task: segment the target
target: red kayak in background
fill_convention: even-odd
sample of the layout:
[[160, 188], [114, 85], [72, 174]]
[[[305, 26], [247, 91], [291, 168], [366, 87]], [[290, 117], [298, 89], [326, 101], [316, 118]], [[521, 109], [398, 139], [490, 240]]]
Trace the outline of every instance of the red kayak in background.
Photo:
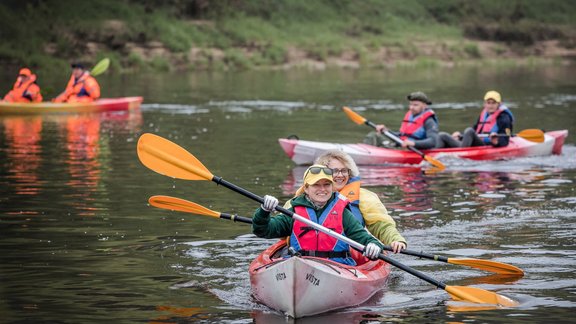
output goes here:
[[22, 103], [0, 102], [0, 115], [27, 115], [34, 114], [57, 113], [77, 113], [100, 112], [104, 112], [130, 110], [138, 109], [143, 101], [143, 97], [123, 97], [121, 98], [103, 98], [87, 103], [54, 103], [50, 102], [30, 103]]
[[[422, 156], [411, 151], [399, 149], [378, 147], [366, 144], [343, 144], [280, 138], [279, 142], [283, 150], [292, 161], [298, 165], [304, 165], [313, 164], [314, 159], [327, 150], [339, 150], [348, 153], [358, 165], [399, 164], [420, 164], [423, 160]], [[436, 158], [447, 156], [475, 160], [497, 160], [557, 154], [561, 154], [563, 145], [568, 134], [567, 130], [544, 132], [544, 140], [540, 142], [531, 141], [518, 136], [511, 137], [508, 146], [496, 148], [491, 146], [486, 146], [459, 148], [449, 148], [422, 150], [424, 154]]]

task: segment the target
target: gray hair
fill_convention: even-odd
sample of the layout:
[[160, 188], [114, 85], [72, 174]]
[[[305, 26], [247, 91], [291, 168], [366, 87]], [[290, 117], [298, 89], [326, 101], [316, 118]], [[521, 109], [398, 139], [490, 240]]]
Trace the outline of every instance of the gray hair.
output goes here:
[[351, 173], [351, 177], [359, 176], [359, 170], [357, 166], [352, 157], [348, 154], [342, 151], [336, 150], [330, 150], [325, 152], [319, 156], [315, 159], [314, 164], [328, 165], [329, 161], [333, 159], [340, 161], [343, 164], [349, 169]]

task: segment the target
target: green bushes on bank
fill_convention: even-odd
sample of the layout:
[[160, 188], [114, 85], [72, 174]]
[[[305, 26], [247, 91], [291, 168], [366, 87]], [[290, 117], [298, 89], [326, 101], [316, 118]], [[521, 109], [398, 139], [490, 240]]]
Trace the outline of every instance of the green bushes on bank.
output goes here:
[[[67, 65], [70, 60], [93, 59], [106, 53], [116, 53], [119, 67], [135, 69], [148, 68], [167, 69], [171, 65], [165, 53], [181, 53], [179, 61], [185, 65], [191, 49], [199, 48], [205, 51], [195, 66], [246, 68], [257, 66], [278, 65], [286, 62], [290, 48], [297, 48], [309, 54], [311, 59], [321, 60], [351, 50], [359, 54], [364, 62], [368, 63], [369, 52], [392, 43], [415, 58], [420, 56], [412, 47], [422, 41], [439, 42], [450, 40], [461, 42], [466, 38], [527, 46], [541, 40], [558, 39], [567, 46], [576, 46], [576, 2], [567, 0], [482, 0], [478, 1], [458, 0], [362, 0], [218, 0], [109, 0], [87, 1], [63, 0], [5, 0], [0, 3], [0, 63], [35, 67], [60, 68]], [[468, 44], [458, 50], [471, 58], [481, 58], [479, 48]], [[209, 51], [220, 51], [225, 54], [219, 56]]]

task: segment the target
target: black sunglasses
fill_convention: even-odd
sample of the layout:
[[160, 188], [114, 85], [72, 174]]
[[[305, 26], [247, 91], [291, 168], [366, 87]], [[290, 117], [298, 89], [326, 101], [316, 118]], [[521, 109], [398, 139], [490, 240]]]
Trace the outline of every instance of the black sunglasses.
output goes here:
[[306, 172], [306, 173], [304, 176], [305, 179], [309, 171], [312, 174], [318, 174], [322, 171], [324, 174], [329, 175], [333, 175], [333, 170], [329, 168], [325, 167], [310, 167]]

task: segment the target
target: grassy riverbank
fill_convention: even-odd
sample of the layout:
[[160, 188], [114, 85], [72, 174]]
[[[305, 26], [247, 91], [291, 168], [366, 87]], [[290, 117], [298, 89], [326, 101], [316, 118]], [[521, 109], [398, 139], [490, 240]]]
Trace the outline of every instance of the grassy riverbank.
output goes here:
[[461, 0], [430, 1], [424, 0], [314, 0], [292, 0], [288, 1], [266, 0], [172, 0], [168, 1], [116, 0], [79, 1], [65, 0], [5, 0], [0, 3], [0, 63], [15, 69], [19, 66], [26, 65], [45, 70], [63, 69], [73, 60], [93, 62], [103, 57], [113, 58], [112, 71], [156, 70], [241, 69], [306, 67], [318, 69], [334, 66], [357, 68], [407, 65], [426, 66], [493, 62], [515, 64], [540, 61], [565, 63], [576, 57], [576, 2], [556, 0], [471, 1]]

